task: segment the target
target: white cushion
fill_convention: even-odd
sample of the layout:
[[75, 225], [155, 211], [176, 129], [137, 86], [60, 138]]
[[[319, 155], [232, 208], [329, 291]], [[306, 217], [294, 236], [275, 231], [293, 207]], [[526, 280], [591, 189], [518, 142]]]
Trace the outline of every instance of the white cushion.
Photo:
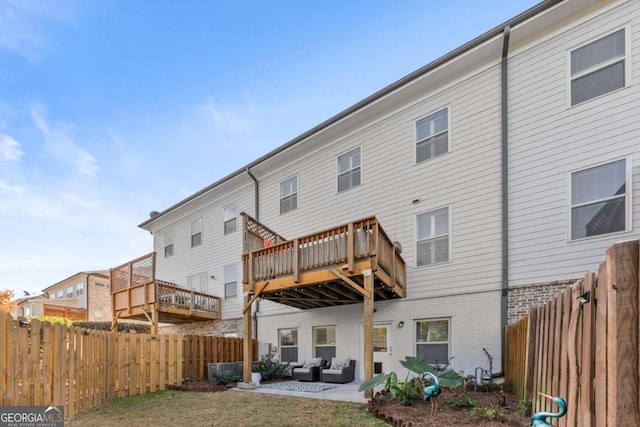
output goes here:
[[322, 371], [323, 375], [328, 374], [342, 375], [342, 369], [323, 369]]
[[330, 368], [333, 370], [340, 370], [350, 366], [351, 359], [349, 358], [337, 358], [333, 357], [331, 361]]
[[308, 368], [294, 368], [294, 370], [293, 371], [297, 373], [309, 373], [310, 371], [310, 369]]

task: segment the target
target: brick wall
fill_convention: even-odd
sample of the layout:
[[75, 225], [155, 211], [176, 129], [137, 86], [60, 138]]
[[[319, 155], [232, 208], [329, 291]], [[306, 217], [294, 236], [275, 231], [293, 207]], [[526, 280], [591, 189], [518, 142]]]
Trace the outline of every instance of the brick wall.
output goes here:
[[88, 289], [84, 290], [88, 293], [87, 316], [89, 321], [111, 321], [113, 316], [111, 295], [110, 290], [110, 283], [108, 278], [104, 278], [93, 276], [89, 276], [89, 280]]
[[227, 333], [236, 333], [238, 338], [243, 338], [244, 331], [242, 318], [236, 319], [227, 319], [215, 321], [208, 321], [188, 323], [184, 324], [159, 327], [159, 333], [162, 334], [199, 335], [212, 336], [223, 336]]
[[551, 282], [513, 287], [509, 289], [508, 298], [508, 324], [515, 323], [527, 314], [530, 308], [543, 305], [565, 289], [567, 287], [575, 283], [578, 279]]

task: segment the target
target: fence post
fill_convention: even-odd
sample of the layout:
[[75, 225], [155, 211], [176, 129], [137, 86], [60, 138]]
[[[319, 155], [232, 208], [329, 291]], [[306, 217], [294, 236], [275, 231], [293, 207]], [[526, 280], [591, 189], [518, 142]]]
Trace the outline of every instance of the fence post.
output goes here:
[[617, 244], [607, 250], [608, 279], [606, 285], [610, 310], [607, 317], [607, 405], [608, 425], [623, 426], [640, 426], [640, 417], [638, 405], [638, 264], [638, 241]]

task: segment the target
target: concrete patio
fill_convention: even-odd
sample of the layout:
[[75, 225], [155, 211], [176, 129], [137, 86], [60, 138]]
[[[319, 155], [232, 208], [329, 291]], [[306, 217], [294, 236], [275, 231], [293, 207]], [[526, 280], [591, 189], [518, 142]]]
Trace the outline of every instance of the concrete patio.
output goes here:
[[364, 396], [364, 392], [358, 391], [358, 389], [362, 381], [356, 380], [346, 384], [332, 384], [337, 387], [330, 389], [317, 392], [306, 392], [279, 390], [266, 388], [259, 386], [253, 390], [241, 390], [235, 387], [233, 390], [241, 391], [251, 393], [258, 393], [300, 397], [318, 399], [341, 401], [346, 401], [360, 403], [367, 403], [368, 401]]

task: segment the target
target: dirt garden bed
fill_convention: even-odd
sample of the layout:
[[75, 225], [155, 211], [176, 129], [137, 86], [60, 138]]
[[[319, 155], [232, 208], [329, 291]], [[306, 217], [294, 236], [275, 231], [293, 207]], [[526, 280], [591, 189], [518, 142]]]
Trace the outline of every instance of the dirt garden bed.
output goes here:
[[502, 427], [506, 426], [521, 427], [530, 426], [530, 418], [524, 415], [519, 408], [518, 402], [514, 395], [496, 390], [488, 391], [476, 391], [470, 390], [466, 393], [476, 406], [457, 409], [451, 406], [451, 402], [462, 402], [464, 397], [460, 390], [443, 388], [441, 394], [436, 398], [437, 408], [433, 417], [431, 417], [432, 404], [428, 401], [419, 400], [410, 406], [403, 406], [399, 400], [392, 400], [386, 391], [378, 392], [368, 405], [369, 411], [377, 417], [392, 425], [400, 427], [435, 426], [473, 426]]

